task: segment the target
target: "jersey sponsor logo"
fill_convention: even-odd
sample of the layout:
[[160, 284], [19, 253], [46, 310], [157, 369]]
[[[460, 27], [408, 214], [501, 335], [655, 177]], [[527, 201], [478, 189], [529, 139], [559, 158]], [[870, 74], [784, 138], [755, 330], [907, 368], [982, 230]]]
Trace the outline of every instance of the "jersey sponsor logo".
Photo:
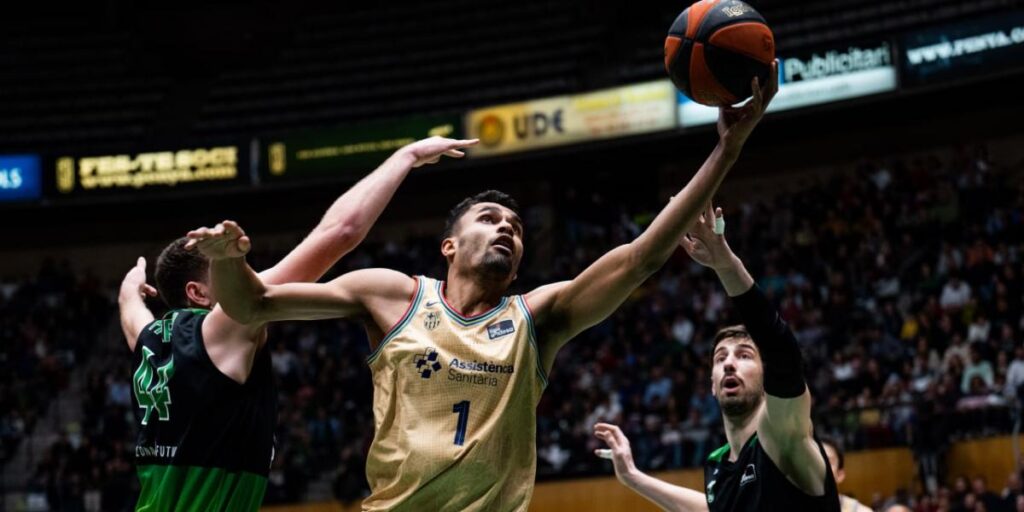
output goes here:
[[427, 348], [425, 352], [421, 354], [417, 354], [414, 358], [414, 364], [417, 371], [423, 379], [429, 379], [442, 368], [439, 355], [434, 348]]
[[487, 326], [487, 332], [490, 340], [493, 340], [497, 338], [502, 337], [515, 332], [515, 328], [512, 320], [504, 320], [497, 323]]
[[138, 458], [146, 457], [165, 458], [173, 458], [175, 455], [178, 448], [177, 446], [160, 445], [144, 446], [139, 446], [137, 445], [135, 449], [135, 456]]
[[756, 474], [756, 469], [754, 464], [749, 464], [745, 469], [740, 481], [740, 487], [750, 482], [755, 481], [757, 477]]
[[514, 364], [505, 365], [499, 364], [489, 361], [470, 361], [460, 360], [456, 358], [449, 363], [448, 378], [449, 381], [476, 385], [481, 385], [497, 387], [499, 383], [498, 375], [510, 374], [514, 373]]
[[425, 313], [423, 325], [426, 329], [431, 330], [435, 329], [440, 323], [440, 314], [434, 311], [430, 311]]

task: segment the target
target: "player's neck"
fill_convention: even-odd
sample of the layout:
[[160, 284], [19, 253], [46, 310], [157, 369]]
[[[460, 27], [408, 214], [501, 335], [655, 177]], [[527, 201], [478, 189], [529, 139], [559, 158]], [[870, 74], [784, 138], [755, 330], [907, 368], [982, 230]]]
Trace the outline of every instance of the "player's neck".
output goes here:
[[447, 279], [442, 290], [444, 298], [448, 305], [464, 316], [470, 317], [485, 313], [499, 303], [503, 295], [505, 288], [499, 284], [478, 280], [457, 272], [453, 269], [449, 269]]
[[758, 419], [761, 413], [762, 407], [758, 406], [749, 413], [742, 416], [728, 416], [723, 414], [723, 421], [727, 440], [730, 447], [729, 461], [733, 461], [737, 459], [743, 447], [756, 432], [758, 424]]

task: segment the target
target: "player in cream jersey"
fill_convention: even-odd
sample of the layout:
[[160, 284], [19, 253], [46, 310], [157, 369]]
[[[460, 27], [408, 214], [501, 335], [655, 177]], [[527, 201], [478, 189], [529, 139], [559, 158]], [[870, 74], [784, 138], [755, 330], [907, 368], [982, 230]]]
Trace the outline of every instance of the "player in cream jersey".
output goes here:
[[375, 434], [366, 465], [372, 494], [363, 502], [363, 510], [458, 511], [527, 511], [534, 484], [536, 405], [558, 350], [577, 334], [607, 318], [674, 253], [678, 243], [720, 185], [777, 88], [777, 73], [769, 74], [774, 79], [762, 89], [754, 81], [755, 98], [743, 107], [721, 109], [718, 127], [720, 142], [701, 168], [634, 241], [612, 249], [571, 280], [541, 286], [522, 296], [507, 297], [523, 254], [524, 226], [513, 198], [493, 190], [466, 199], [451, 209], [439, 247], [449, 266], [443, 283], [380, 268], [351, 271], [328, 283], [267, 285], [244, 261], [251, 242], [234, 222], [189, 233], [211, 262], [211, 281], [226, 313], [242, 323], [347, 317], [363, 321], [373, 350], [369, 363], [373, 371]]
[[445, 301], [442, 282], [419, 276], [412, 306], [369, 359], [376, 390], [391, 389], [394, 393], [374, 393], [376, 433], [368, 458], [367, 476], [374, 493], [363, 505], [370, 510], [390, 510], [398, 506], [413, 510], [429, 510], [437, 504], [437, 496], [449, 495], [452, 502], [474, 505], [474, 510], [525, 509], [535, 475], [535, 424], [534, 411], [546, 383], [536, 345], [530, 313], [521, 296], [503, 297], [493, 309], [472, 317], [465, 317]]

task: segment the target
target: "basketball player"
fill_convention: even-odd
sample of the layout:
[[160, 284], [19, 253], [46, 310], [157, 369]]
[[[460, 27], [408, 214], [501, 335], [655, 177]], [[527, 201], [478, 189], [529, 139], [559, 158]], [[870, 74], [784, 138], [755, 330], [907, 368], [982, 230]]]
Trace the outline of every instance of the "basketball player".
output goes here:
[[[824, 448], [832, 472], [835, 478], [837, 486], [842, 484], [846, 475], [844, 467], [844, 452], [839, 444], [833, 439], [821, 436], [820, 441]], [[852, 497], [846, 495], [840, 494], [840, 508], [841, 512], [872, 512], [871, 508], [864, 505]]]
[[628, 440], [617, 426], [601, 423], [595, 425], [595, 435], [609, 445], [610, 451], [597, 454], [612, 458], [617, 476], [625, 485], [666, 510], [699, 511], [764, 511], [839, 512], [838, 489], [821, 444], [814, 439], [810, 413], [811, 399], [804, 380], [802, 357], [794, 335], [725, 241], [721, 208], [714, 212], [708, 202], [708, 208], [680, 244], [696, 262], [714, 269], [744, 324], [723, 328], [715, 335], [713, 351], [712, 391], [722, 410], [728, 443], [711, 453], [705, 464], [705, 493], [669, 484], [642, 473], [634, 466]]
[[[276, 395], [268, 350], [262, 350], [266, 340], [265, 322], [240, 323], [225, 315], [209, 285], [209, 262], [198, 252], [184, 250], [185, 237], [169, 244], [156, 261], [156, 289], [146, 283], [144, 258], [124, 278], [119, 295], [121, 322], [129, 347], [134, 353], [133, 399], [139, 430], [135, 459], [142, 488], [136, 510], [257, 510], [262, 501], [273, 456], [273, 433], [277, 422]], [[412, 168], [438, 161], [442, 155], [462, 157], [461, 149], [476, 142], [433, 137], [402, 147], [373, 172], [336, 200], [310, 235], [275, 266], [260, 274], [269, 283], [317, 280], [340, 258], [360, 243]], [[171, 309], [160, 321], [146, 308], [142, 297], [157, 295], [157, 291]]]
[[246, 324], [280, 320], [349, 317], [363, 319], [373, 348], [368, 360], [374, 383], [375, 436], [368, 455], [367, 474], [372, 493], [363, 503], [364, 510], [461, 511], [526, 510], [532, 494], [535, 471], [536, 407], [559, 349], [579, 332], [605, 319], [675, 251], [678, 241], [719, 186], [777, 88], [777, 73], [772, 73], [773, 80], [762, 89], [754, 82], [755, 97], [743, 107], [721, 109], [718, 127], [720, 141], [704, 165], [634, 242], [612, 249], [573, 280], [547, 285], [520, 296], [505, 296], [516, 275], [523, 250], [523, 226], [516, 203], [507, 195], [491, 190], [466, 199], [450, 210], [440, 249], [448, 264], [446, 281], [407, 276], [389, 269], [363, 269], [343, 275], [329, 283], [272, 285], [259, 277], [244, 262], [251, 241], [235, 223], [226, 221], [213, 230], [204, 227], [188, 235], [211, 261], [213, 287], [226, 313]]

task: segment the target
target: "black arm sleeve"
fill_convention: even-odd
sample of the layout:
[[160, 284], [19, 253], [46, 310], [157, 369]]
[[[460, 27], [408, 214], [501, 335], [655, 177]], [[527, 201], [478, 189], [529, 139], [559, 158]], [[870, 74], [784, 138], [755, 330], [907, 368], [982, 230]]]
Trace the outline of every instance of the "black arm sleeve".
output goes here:
[[803, 394], [806, 388], [803, 372], [803, 362], [802, 355], [794, 335], [775, 307], [768, 299], [760, 288], [755, 284], [750, 290], [733, 298], [733, 302], [741, 319], [761, 354], [764, 368], [764, 389], [767, 394], [781, 398], [795, 398]]

